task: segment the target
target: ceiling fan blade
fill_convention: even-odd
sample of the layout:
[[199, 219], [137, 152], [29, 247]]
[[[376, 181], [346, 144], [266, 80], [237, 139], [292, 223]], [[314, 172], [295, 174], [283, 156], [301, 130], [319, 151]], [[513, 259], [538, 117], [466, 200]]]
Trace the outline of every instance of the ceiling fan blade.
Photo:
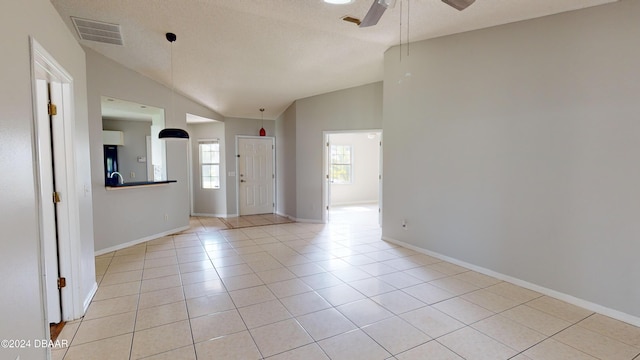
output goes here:
[[460, 11], [461, 11], [465, 9], [469, 6], [474, 3], [475, 0], [441, 0], [445, 3]]
[[367, 27], [371, 26], [376, 25], [386, 9], [390, 7], [394, 7], [396, 0], [374, 0], [371, 7], [364, 18], [359, 25], [359, 27]]

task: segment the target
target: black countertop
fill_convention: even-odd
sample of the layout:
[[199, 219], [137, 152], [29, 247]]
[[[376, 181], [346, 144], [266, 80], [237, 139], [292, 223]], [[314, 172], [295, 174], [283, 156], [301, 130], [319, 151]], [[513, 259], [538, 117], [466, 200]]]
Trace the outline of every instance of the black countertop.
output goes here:
[[175, 183], [178, 181], [176, 180], [167, 180], [163, 181], [145, 181], [131, 182], [127, 182], [120, 184], [107, 185], [106, 187], [109, 188], [120, 188], [133, 187], [146, 186], [159, 185], [171, 183]]

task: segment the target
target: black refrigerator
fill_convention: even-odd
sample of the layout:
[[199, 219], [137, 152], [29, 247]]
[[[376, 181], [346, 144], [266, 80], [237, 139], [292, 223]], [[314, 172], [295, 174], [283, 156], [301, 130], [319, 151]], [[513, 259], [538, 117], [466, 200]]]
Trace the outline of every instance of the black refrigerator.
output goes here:
[[104, 155], [105, 177], [105, 185], [108, 186], [114, 185], [118, 185], [119, 181], [118, 175], [111, 177], [112, 173], [118, 171], [118, 162], [117, 145], [104, 145]]

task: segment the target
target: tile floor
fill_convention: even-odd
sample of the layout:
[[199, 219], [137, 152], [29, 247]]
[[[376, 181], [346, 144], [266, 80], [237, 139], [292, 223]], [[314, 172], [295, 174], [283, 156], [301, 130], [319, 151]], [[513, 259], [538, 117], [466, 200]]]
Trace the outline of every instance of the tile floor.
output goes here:
[[164, 237], [122, 250], [96, 257], [98, 290], [84, 318], [67, 324], [59, 338], [70, 341], [70, 348], [54, 350], [53, 359], [173, 359], [368, 359], [514, 359], [518, 360], [615, 359], [640, 359], [640, 329], [540, 294], [380, 240], [380, 230], [375, 221], [338, 221], [326, 225], [293, 223], [226, 230], [213, 220], [193, 218], [191, 230], [179, 235]]
[[[233, 217], [223, 218], [219, 218], [220, 221], [229, 228], [240, 228], [273, 224], [278, 224], [289, 223], [293, 222], [288, 218], [275, 214], [262, 214], [260, 215], [239, 216]], [[208, 221], [208, 219], [200, 218], [202, 222], [203, 221]]]

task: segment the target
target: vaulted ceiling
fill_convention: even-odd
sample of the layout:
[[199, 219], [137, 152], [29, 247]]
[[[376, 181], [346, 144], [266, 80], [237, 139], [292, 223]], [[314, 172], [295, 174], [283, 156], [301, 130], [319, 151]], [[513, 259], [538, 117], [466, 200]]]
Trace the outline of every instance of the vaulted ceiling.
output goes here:
[[317, 0], [50, 0], [74, 34], [78, 36], [71, 20], [72, 16], [121, 25], [124, 45], [120, 46], [78, 39], [81, 44], [165, 85], [171, 85], [170, 44], [165, 38], [165, 32], [176, 32], [177, 40], [173, 45], [174, 80], [176, 91], [227, 117], [260, 118], [259, 108], [265, 108], [265, 118], [276, 118], [296, 99], [383, 80], [383, 54], [389, 47], [410, 41], [416, 41], [508, 23], [613, 2], [617, 0], [478, 0], [464, 11], [458, 11], [438, 0], [398, 0], [394, 8], [388, 9], [376, 27], [362, 28], [341, 19], [347, 15], [362, 19], [374, 0], [355, 0], [346, 5], [332, 5]]

